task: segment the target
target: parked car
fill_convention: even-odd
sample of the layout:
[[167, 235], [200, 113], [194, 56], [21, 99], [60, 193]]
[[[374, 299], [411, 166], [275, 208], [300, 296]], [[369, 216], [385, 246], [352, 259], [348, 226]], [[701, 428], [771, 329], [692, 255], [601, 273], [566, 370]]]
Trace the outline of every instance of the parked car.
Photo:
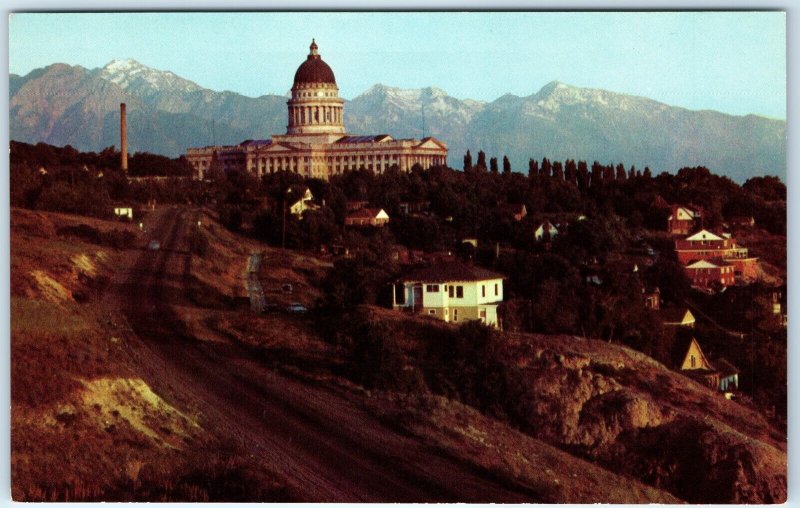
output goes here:
[[148, 245], [148, 249], [151, 250], [159, 250], [160, 248], [160, 242], [157, 240], [151, 240]]
[[294, 314], [303, 314], [307, 312], [308, 310], [304, 305], [294, 302], [296, 303], [291, 303], [286, 309], [287, 312]]

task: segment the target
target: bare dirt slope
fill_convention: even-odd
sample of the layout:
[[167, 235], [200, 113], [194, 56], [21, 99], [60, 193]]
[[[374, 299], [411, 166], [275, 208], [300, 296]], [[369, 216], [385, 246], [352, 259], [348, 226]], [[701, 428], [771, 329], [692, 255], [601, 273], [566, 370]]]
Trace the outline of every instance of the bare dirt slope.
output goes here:
[[[273, 474], [239, 452], [235, 444], [200, 421], [198, 406], [175, 390], [154, 389], [154, 378], [170, 383], [171, 373], [163, 369], [131, 331], [123, 315], [108, 303], [108, 288], [116, 274], [124, 273], [129, 260], [140, 255], [147, 236], [137, 237], [134, 225], [67, 215], [12, 209], [11, 214], [11, 453], [12, 497], [19, 501], [156, 500], [288, 500], [285, 485]], [[147, 373], [140, 366], [151, 365]]]

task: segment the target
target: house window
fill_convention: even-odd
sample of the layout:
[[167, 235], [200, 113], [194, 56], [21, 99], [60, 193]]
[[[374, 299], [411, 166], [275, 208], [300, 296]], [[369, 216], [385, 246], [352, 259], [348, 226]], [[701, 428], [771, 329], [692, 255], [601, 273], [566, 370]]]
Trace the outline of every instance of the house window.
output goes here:
[[463, 298], [463, 286], [456, 286], [456, 298]]
[[691, 367], [694, 368], [696, 365], [696, 359], [694, 355], [693, 354], [690, 358]]
[[494, 288], [495, 296], [499, 296], [499, 285], [496, 283], [495, 282]]
[[453, 321], [458, 321], [458, 309], [454, 309], [453, 317]]
[[430, 309], [428, 312], [429, 315], [436, 315], [436, 310], [434, 309]]
[[479, 316], [482, 322], [485, 322], [487, 314], [485, 309], [481, 309], [479, 313]]
[[439, 285], [437, 284], [435, 285], [427, 285], [426, 288], [426, 292], [431, 292], [431, 293], [435, 292], [439, 292]]
[[455, 287], [451, 285], [449, 286], [448, 287], [448, 293], [450, 298], [454, 298], [454, 295]]
[[482, 297], [485, 297], [486, 295], [486, 286], [484, 285], [481, 286], [482, 292]]

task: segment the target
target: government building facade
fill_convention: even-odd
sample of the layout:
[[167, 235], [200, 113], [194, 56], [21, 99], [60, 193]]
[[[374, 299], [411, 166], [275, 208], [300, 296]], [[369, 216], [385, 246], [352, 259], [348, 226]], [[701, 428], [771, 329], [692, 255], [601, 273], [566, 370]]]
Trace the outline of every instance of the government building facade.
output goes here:
[[339, 96], [333, 71], [320, 57], [316, 43], [312, 41], [309, 55], [296, 71], [288, 105], [288, 122], [286, 134], [272, 136], [271, 140], [248, 140], [234, 146], [211, 146], [187, 149], [186, 157], [194, 169], [196, 178], [203, 179], [208, 171], [214, 167], [224, 170], [244, 170], [260, 176], [281, 171], [290, 171], [305, 176], [327, 180], [330, 176], [363, 168], [381, 174], [395, 165], [401, 171], [408, 171], [416, 164], [424, 169], [447, 164], [447, 146], [443, 142], [431, 137], [420, 139], [395, 139], [388, 134], [372, 135], [347, 135], [343, 120], [343, 101]]

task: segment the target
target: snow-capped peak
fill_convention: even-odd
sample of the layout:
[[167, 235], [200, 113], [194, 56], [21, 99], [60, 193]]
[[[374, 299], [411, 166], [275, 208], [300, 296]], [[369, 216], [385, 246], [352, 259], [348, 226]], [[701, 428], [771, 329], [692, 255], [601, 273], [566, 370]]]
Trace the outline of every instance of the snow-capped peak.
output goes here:
[[138, 88], [144, 87], [155, 91], [168, 90], [188, 92], [200, 89], [197, 85], [176, 75], [169, 71], [163, 71], [151, 68], [133, 59], [114, 59], [100, 70], [100, 77], [117, 84], [125, 89], [133, 87]]
[[133, 59], [114, 59], [102, 68], [107, 71], [112, 73], [129, 71], [132, 69], [145, 67], [137, 61]]

